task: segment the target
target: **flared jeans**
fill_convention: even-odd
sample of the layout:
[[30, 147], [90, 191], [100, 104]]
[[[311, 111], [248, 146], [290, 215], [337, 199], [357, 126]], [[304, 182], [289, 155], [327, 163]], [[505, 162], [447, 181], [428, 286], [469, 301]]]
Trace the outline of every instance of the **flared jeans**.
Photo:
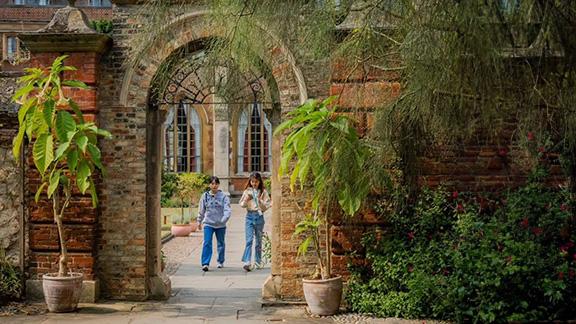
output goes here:
[[250, 264], [252, 260], [252, 248], [254, 245], [255, 255], [255, 263], [259, 265], [262, 261], [262, 239], [264, 226], [265, 222], [264, 220], [264, 216], [256, 211], [248, 211], [245, 221], [245, 246], [244, 253], [241, 261], [245, 264]]

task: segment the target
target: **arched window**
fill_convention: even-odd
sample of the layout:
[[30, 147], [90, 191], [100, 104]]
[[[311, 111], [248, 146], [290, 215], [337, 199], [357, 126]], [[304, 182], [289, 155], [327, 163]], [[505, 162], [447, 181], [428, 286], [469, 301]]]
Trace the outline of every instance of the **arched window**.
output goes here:
[[181, 103], [169, 110], [164, 126], [165, 128], [164, 151], [164, 169], [168, 172], [202, 172], [201, 163], [201, 122], [198, 114], [195, 109], [188, 104]]
[[238, 125], [237, 154], [237, 173], [243, 173], [255, 171], [264, 172], [270, 172], [271, 152], [272, 129], [271, 124], [268, 120], [261, 104], [255, 103], [240, 113]]

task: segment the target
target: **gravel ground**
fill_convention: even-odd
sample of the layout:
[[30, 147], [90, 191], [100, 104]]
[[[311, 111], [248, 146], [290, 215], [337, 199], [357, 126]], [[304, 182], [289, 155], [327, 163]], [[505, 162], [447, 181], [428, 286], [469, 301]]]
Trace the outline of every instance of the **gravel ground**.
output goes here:
[[172, 276], [178, 269], [183, 261], [188, 258], [193, 251], [197, 248], [200, 248], [202, 243], [202, 232], [195, 232], [187, 237], [175, 237], [163, 245], [162, 250], [166, 258], [166, 262], [164, 271], [168, 276]]

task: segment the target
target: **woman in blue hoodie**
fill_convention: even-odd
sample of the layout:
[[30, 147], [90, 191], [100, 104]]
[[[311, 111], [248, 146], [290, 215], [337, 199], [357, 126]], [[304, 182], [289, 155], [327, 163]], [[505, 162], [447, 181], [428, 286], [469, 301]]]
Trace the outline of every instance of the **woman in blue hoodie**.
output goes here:
[[230, 217], [231, 213], [230, 198], [219, 189], [220, 182], [218, 177], [212, 176], [209, 183], [210, 190], [204, 193], [201, 197], [199, 204], [197, 221], [203, 228], [203, 247], [201, 261], [203, 271], [208, 271], [213, 250], [212, 246], [213, 234], [215, 234], [217, 241], [217, 250], [218, 254], [217, 263], [217, 268], [222, 268], [225, 260], [225, 242], [226, 224]]

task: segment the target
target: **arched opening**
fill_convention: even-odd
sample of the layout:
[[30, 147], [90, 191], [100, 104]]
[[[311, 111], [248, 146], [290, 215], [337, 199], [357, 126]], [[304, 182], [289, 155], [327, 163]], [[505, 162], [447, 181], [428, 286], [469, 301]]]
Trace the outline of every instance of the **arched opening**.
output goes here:
[[[272, 134], [274, 127], [279, 124], [281, 115], [278, 89], [270, 71], [240, 71], [231, 63], [215, 66], [204, 60], [205, 40], [198, 40], [187, 44], [178, 49], [160, 65], [159, 72], [151, 83], [148, 107], [148, 156], [152, 157], [147, 164], [149, 174], [147, 200], [152, 208], [148, 208], [148, 218], [157, 220], [151, 221], [148, 229], [151, 237], [158, 238], [160, 229], [163, 225], [161, 198], [162, 172], [195, 172], [219, 176], [221, 183], [220, 189], [231, 195], [234, 223], [229, 226], [231, 238], [237, 237], [232, 246], [226, 252], [232, 260], [226, 263], [237, 271], [229, 276], [243, 275], [240, 256], [233, 256], [244, 243], [243, 222], [245, 212], [236, 204], [251, 171], [259, 171], [268, 179], [276, 168], [273, 164]], [[191, 276], [199, 276], [200, 262], [195, 258], [184, 263], [178, 273], [187, 273]], [[270, 265], [260, 273], [259, 287], [251, 290], [259, 298], [266, 278], [270, 275]], [[272, 237], [272, 213], [267, 213], [266, 237]], [[172, 283], [177, 291], [189, 289], [184, 280], [177, 280]], [[202, 237], [202, 233], [196, 233], [192, 236]], [[155, 253], [163, 247], [158, 244]]]
[[[218, 37], [218, 31], [210, 28], [205, 19], [206, 11], [195, 11], [180, 15], [175, 20], [166, 23], [164, 38], [160, 37], [150, 48], [154, 49], [137, 63], [125, 69], [114, 69], [113, 78], [122, 79], [121, 88], [111, 88], [118, 96], [102, 97], [102, 105], [108, 107], [100, 116], [101, 123], [114, 132], [118, 140], [114, 143], [103, 143], [103, 152], [108, 161], [108, 170], [122, 176], [104, 178], [102, 185], [104, 194], [101, 198], [102, 209], [99, 225], [102, 235], [98, 245], [100, 257], [97, 261], [103, 296], [123, 299], [168, 298], [170, 294], [170, 282], [161, 272], [161, 223], [157, 216], [160, 212], [160, 193], [162, 161], [162, 123], [166, 121], [166, 108], [158, 103], [158, 94], [151, 90], [161, 87], [154, 83], [155, 75], [162, 72], [162, 65], [169, 60], [171, 54], [181, 48], [195, 46], [193, 53], [203, 48], [202, 41], [210, 37]], [[307, 97], [304, 79], [291, 54], [272, 34], [263, 29], [263, 35], [271, 41], [266, 53], [262, 53], [262, 60], [270, 70], [267, 87], [277, 90], [269, 92], [276, 96], [264, 109], [272, 125], [279, 124], [282, 115], [304, 101]], [[279, 294], [283, 274], [281, 264], [283, 247], [280, 237], [282, 229], [281, 216], [291, 211], [282, 211], [282, 184], [276, 177], [272, 177], [272, 209], [271, 230], [272, 256], [271, 279], [266, 283], [273, 285], [272, 294]], [[272, 174], [279, 164], [279, 153], [282, 139], [274, 137], [272, 144]], [[209, 114], [202, 105], [190, 103], [197, 110], [203, 122]], [[214, 168], [207, 159], [210, 153], [202, 151], [202, 168]], [[201, 139], [204, 145], [208, 138], [221, 139], [217, 136], [209, 136], [208, 127], [203, 127]], [[128, 230], [119, 231], [119, 226], [126, 226]], [[226, 158], [226, 163], [230, 163], [230, 158]], [[146, 203], [141, 204], [144, 196]]]

